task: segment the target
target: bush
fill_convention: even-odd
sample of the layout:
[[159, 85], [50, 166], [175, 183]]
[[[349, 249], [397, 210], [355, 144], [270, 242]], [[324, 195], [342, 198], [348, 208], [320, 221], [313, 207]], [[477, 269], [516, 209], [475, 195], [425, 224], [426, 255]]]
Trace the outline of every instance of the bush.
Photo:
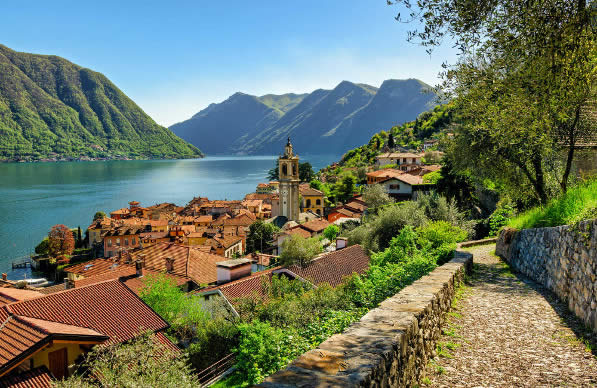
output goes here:
[[35, 248], [35, 253], [39, 255], [48, 255], [49, 251], [49, 241], [47, 237], [46, 236]]
[[323, 236], [330, 241], [334, 241], [339, 233], [340, 229], [337, 225], [332, 224], [326, 227], [323, 232]]
[[244, 380], [252, 385], [261, 382], [264, 378], [289, 364], [294, 358], [308, 349], [306, 342], [294, 331], [290, 329], [283, 329], [274, 327], [266, 322], [255, 321], [239, 325], [240, 338], [238, 347], [235, 349], [237, 362], [236, 366]]
[[496, 236], [501, 228], [506, 225], [514, 214], [514, 208], [508, 203], [504, 204], [498, 204], [496, 209], [489, 218], [489, 236]]
[[572, 224], [581, 220], [595, 218], [597, 217], [597, 179], [595, 177], [587, 181], [569, 189], [566, 194], [549, 202], [546, 206], [533, 208], [508, 221], [508, 226], [519, 229], [557, 226], [561, 225]]
[[445, 221], [433, 221], [424, 226], [417, 229], [417, 233], [419, 237], [419, 241], [423, 244], [423, 241], [431, 243], [430, 249], [437, 249], [442, 245], [448, 243], [456, 243], [465, 241], [468, 236], [467, 232], [458, 227], [451, 224]]
[[282, 242], [282, 252], [279, 259], [282, 266], [289, 266], [295, 264], [302, 266], [306, 265], [318, 254], [322, 251], [321, 244], [317, 238], [305, 238], [293, 233]]

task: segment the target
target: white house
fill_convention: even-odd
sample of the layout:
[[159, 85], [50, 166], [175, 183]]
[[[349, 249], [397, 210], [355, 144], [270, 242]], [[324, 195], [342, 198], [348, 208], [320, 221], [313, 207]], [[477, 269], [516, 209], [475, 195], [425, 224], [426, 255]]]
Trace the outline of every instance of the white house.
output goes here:
[[400, 167], [400, 170], [404, 171], [408, 171], [421, 165], [422, 163], [421, 159], [422, 155], [411, 153], [384, 153], [376, 156], [376, 165], [380, 167], [394, 164]]

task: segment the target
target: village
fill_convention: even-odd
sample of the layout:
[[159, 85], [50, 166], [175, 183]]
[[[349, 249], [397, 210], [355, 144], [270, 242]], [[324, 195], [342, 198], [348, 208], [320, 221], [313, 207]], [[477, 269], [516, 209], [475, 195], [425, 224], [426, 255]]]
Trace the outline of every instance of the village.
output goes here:
[[[214, 306], [220, 306], [220, 314], [236, 315], [235, 299], [263, 293], [262, 286], [276, 275], [316, 285], [326, 283], [335, 288], [345, 276], [366, 272], [370, 258], [361, 246], [347, 246], [347, 239], [336, 235], [345, 222], [359, 223], [366, 214], [368, 206], [358, 187], [347, 201], [327, 208], [324, 193], [299, 179], [299, 160], [289, 139], [278, 161], [279, 180], [258, 184], [255, 192], [247, 194], [243, 200], [213, 200], [196, 196], [184, 208], [168, 202], [145, 207], [137, 201], [130, 201], [128, 206], [105, 214], [98, 213], [88, 228], [84, 242], [94, 259], [73, 263], [68, 256], [38, 258], [36, 265], [54, 268], [50, 262], [61, 265], [64, 280], [43, 288], [21, 281], [9, 281], [3, 273], [0, 292], [4, 322], [0, 330], [2, 349], [0, 368], [1, 379], [50, 380], [50, 375], [61, 380], [74, 372], [79, 359], [95, 345], [125, 342], [150, 329], [155, 339], [169, 348], [178, 349], [164, 334], [169, 324], [139, 298], [145, 279], [163, 275], [185, 293], [201, 296], [203, 307], [215, 314]], [[407, 201], [432, 190], [433, 184], [423, 183], [423, 175], [439, 170], [440, 166], [422, 164], [422, 154], [390, 152], [379, 154], [367, 175], [365, 186], [380, 185], [387, 195], [398, 201]], [[322, 245], [321, 253], [306, 265], [297, 264], [283, 265], [278, 260], [287, 241], [294, 238], [300, 240], [310, 239]], [[269, 224], [270, 235], [258, 230]]]

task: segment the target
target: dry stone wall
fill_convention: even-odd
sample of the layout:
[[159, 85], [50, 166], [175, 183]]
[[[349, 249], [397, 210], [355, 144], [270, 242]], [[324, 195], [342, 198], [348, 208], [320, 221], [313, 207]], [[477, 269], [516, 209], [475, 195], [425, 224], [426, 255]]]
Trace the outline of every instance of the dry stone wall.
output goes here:
[[334, 386], [355, 387], [363, 386], [372, 387], [408, 387], [418, 384], [427, 363], [435, 351], [436, 342], [440, 335], [445, 312], [449, 311], [456, 286], [472, 268], [472, 254], [457, 251], [453, 260], [443, 265], [386, 300], [342, 333], [332, 336], [317, 348], [304, 354], [293, 362], [290, 366], [266, 379], [260, 387], [330, 387]]
[[504, 229], [500, 234], [496, 247], [496, 253], [503, 258], [517, 271], [527, 276], [551, 290], [563, 301], [567, 303], [570, 310], [597, 333], [597, 220], [581, 222], [577, 225], [530, 229], [519, 231], [512, 229]]

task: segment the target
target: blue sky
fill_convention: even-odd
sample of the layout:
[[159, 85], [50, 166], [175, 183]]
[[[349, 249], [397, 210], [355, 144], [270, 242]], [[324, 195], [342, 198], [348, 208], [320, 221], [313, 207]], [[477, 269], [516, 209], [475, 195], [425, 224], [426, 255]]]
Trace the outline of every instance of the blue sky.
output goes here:
[[230, 1], [155, 1], [105, 0], [92, 2], [84, 1], [45, 0], [1, 2], [0, 9], [3, 21], [0, 25], [0, 43], [18, 51], [58, 55], [80, 65], [103, 73], [159, 123], [167, 126], [186, 119], [212, 102], [221, 102], [236, 91], [259, 95], [268, 93], [309, 92], [319, 88], [331, 88], [343, 80], [379, 86], [385, 78], [417, 78], [433, 85], [437, 83], [442, 61], [455, 61], [455, 51], [448, 46], [442, 47], [429, 56], [422, 47], [406, 42], [406, 32], [415, 26], [397, 23], [393, 17], [400, 9], [387, 6], [385, 0]]

